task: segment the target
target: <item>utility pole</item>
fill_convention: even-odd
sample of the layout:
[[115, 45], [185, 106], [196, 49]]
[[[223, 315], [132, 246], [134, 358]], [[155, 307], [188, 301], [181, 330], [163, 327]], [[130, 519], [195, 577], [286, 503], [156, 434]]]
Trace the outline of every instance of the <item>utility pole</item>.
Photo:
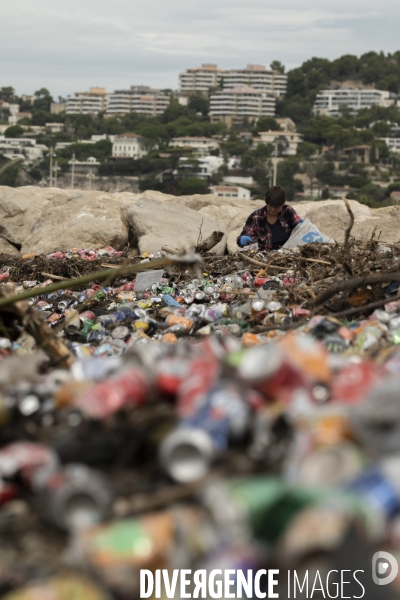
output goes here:
[[52, 187], [53, 181], [53, 147], [50, 147], [50, 172], [49, 183], [49, 187]]
[[57, 187], [57, 178], [58, 166], [58, 162], [56, 159], [55, 164], [54, 170], [55, 172], [55, 187]]
[[273, 171], [273, 186], [276, 186], [277, 176], [277, 144], [278, 143], [274, 142], [274, 148]]
[[71, 189], [74, 189], [74, 184], [75, 166], [75, 153], [73, 153], [72, 160], [71, 178]]
[[87, 175], [88, 180], [89, 178], [89, 190], [92, 190], [92, 180], [94, 177], [94, 173], [93, 175], [92, 167]]

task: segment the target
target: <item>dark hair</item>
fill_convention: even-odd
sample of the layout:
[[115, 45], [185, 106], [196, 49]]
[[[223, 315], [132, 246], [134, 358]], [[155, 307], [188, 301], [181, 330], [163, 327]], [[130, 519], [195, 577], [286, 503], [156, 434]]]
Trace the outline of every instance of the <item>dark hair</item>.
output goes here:
[[279, 186], [271, 186], [267, 191], [265, 195], [265, 203], [273, 207], [281, 207], [286, 201], [286, 193], [283, 187]]

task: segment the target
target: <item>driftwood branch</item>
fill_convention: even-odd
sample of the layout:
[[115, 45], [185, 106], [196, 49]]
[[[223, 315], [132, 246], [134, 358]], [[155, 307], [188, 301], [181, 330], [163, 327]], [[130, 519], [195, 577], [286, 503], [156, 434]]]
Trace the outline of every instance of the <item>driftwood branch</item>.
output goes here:
[[0, 298], [0, 308], [18, 301], [51, 293], [59, 290], [66, 289], [88, 284], [97, 281], [112, 280], [123, 275], [132, 274], [153, 269], [175, 265], [183, 264], [188, 266], [197, 265], [203, 261], [200, 256], [192, 252], [181, 256], [174, 256], [161, 258], [146, 262], [143, 262], [132, 265], [122, 265], [121, 267], [108, 270], [100, 271], [84, 276], [48, 285], [44, 288], [34, 288], [21, 293], [7, 296]]
[[240, 259], [242, 259], [246, 261], [255, 266], [257, 266], [266, 269], [271, 269], [281, 271], [283, 270], [283, 267], [273, 266], [267, 264], [257, 260], [249, 257], [242, 253], [240, 257]]
[[400, 293], [393, 297], [389, 297], [382, 300], [376, 301], [357, 307], [353, 307], [349, 309], [328, 315], [332, 317], [339, 318], [355, 315], [363, 313], [368, 311], [373, 310], [390, 302], [400, 300]]
[[349, 240], [350, 234], [354, 224], [354, 214], [351, 208], [348, 199], [342, 196], [342, 199], [345, 205], [350, 218], [349, 223], [345, 231], [344, 244], [345, 250], [348, 260], [348, 265], [352, 275], [351, 259], [351, 255], [349, 245]]
[[196, 246], [195, 250], [198, 252], [202, 251], [206, 252], [210, 250], [221, 241], [224, 235], [224, 233], [220, 231], [214, 231], [213, 233], [204, 240]]
[[364, 287], [368, 285], [372, 285], [378, 283], [388, 283], [392, 281], [396, 281], [400, 282], [400, 272], [395, 272], [393, 273], [386, 273], [362, 276], [351, 279], [336, 282], [329, 287], [316, 298], [314, 305], [316, 307], [324, 303], [334, 295], [342, 291], [350, 291], [359, 287]]

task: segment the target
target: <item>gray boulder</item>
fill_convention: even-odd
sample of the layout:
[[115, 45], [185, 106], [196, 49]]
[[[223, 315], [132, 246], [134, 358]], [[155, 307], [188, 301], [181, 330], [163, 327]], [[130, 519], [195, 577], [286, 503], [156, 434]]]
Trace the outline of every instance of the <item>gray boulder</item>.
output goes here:
[[14, 256], [21, 256], [21, 254], [17, 248], [4, 238], [0, 237], [0, 254], [6, 254]]
[[32, 227], [31, 231], [24, 241], [21, 249], [23, 254], [32, 252], [41, 253], [48, 253], [58, 250], [66, 250], [73, 247], [99, 248], [111, 244], [116, 250], [124, 247], [128, 240], [128, 229], [120, 208], [116, 202], [106, 195], [98, 193], [89, 198], [85, 195], [59, 204], [55, 204], [44, 210]]
[[161, 201], [143, 197], [135, 202], [128, 211], [128, 221], [132, 234], [134, 242], [137, 242], [140, 252], [151, 252], [159, 250], [164, 244], [177, 249], [186, 249], [197, 244], [200, 232], [203, 240], [219, 229], [217, 224], [207, 216], [185, 206], [170, 202]]

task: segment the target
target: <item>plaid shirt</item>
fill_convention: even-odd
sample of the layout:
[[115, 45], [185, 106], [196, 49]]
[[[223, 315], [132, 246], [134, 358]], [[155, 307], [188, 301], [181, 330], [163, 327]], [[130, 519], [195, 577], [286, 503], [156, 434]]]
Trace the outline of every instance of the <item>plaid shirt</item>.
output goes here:
[[[263, 249], [270, 250], [272, 249], [272, 231], [268, 224], [266, 216], [266, 206], [255, 211], [249, 216], [241, 233], [237, 239], [237, 244], [240, 245], [239, 242], [240, 237], [245, 236], [250, 236], [254, 242], [258, 242], [259, 246]], [[291, 206], [284, 204], [278, 216], [279, 221], [283, 229], [289, 236], [297, 224], [303, 221], [302, 219]]]

